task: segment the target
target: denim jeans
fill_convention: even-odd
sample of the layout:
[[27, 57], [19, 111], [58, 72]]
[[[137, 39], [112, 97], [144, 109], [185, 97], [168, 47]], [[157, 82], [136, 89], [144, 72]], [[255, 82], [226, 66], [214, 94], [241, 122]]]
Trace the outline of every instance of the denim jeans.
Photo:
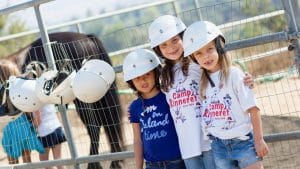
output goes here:
[[221, 139], [211, 136], [210, 137], [212, 140], [212, 147], [213, 153], [216, 163], [216, 168], [219, 169], [226, 169], [241, 168], [245, 168], [250, 165], [262, 160], [262, 159], [257, 156], [256, 153], [254, 145], [253, 135], [254, 134], [250, 133], [246, 135], [250, 138], [246, 140], [241, 140], [236, 138], [230, 139]]
[[184, 160], [179, 159], [178, 160], [168, 161], [152, 162], [148, 162], [147, 160], [146, 165], [146, 169], [186, 169], [185, 165], [183, 161]]
[[205, 151], [199, 156], [194, 157], [186, 159], [184, 161], [187, 169], [215, 169], [215, 161], [211, 150], [209, 151]]

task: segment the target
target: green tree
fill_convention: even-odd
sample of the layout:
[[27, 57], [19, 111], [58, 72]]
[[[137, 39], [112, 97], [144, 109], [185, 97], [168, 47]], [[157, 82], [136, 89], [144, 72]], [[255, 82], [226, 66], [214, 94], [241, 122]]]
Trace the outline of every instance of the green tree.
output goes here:
[[[278, 6], [279, 6], [278, 1], [270, 0], [260, 0], [258, 1], [247, 1], [244, 3], [246, 4], [241, 7], [241, 11], [247, 16], [254, 16], [259, 15], [273, 11], [275, 11], [277, 7]], [[286, 24], [287, 24], [285, 19], [283, 15], [278, 15], [280, 16], [275, 16], [269, 19], [267, 19], [260, 21], [260, 25], [268, 30], [272, 32], [276, 32], [283, 31]]]
[[[0, 36], [3, 37], [8, 36], [6, 35], [14, 34], [26, 31], [28, 30], [24, 22], [16, 18], [13, 18], [8, 15], [3, 15], [1, 16], [0, 17]], [[16, 39], [12, 39], [3, 41], [0, 42], [0, 58], [8, 55], [15, 52], [24, 47], [34, 40], [34, 35], [28, 35], [30, 36], [21, 37]]]

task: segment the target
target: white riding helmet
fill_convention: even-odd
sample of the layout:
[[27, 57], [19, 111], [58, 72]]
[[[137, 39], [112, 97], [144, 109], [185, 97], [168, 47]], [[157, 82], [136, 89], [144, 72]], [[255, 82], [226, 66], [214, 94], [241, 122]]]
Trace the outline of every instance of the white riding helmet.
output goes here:
[[182, 32], [186, 29], [186, 27], [182, 20], [180, 18], [170, 15], [164, 15], [157, 18], [153, 21], [149, 27], [148, 32], [149, 39], [151, 47], [152, 48], [153, 48], [159, 45], [177, 35]]
[[123, 62], [123, 66], [124, 80], [126, 82], [144, 74], [152, 70], [157, 67], [160, 63], [159, 59], [152, 51], [145, 49], [137, 49], [132, 52], [128, 54], [125, 58]]
[[66, 78], [60, 83], [56, 85], [55, 79], [58, 75], [58, 71], [54, 70], [49, 71], [45, 72], [37, 79], [37, 81], [35, 89], [36, 94], [41, 101], [48, 104], [66, 104], [72, 102], [75, 98], [75, 96], [73, 92], [71, 84], [75, 76], [76, 72], [74, 71]]
[[216, 38], [221, 35], [224, 39], [224, 35], [216, 25], [208, 21], [197, 21], [199, 22], [195, 22], [188, 27], [185, 31], [183, 37], [183, 43], [184, 53], [184, 57], [186, 57], [190, 55], [206, 45], [207, 44]]
[[15, 107], [24, 112], [32, 112], [38, 110], [44, 106], [44, 103], [36, 96], [35, 91], [36, 80], [34, 79], [26, 79], [18, 77], [12, 76], [9, 79], [9, 96], [12, 103]]
[[112, 66], [106, 62], [98, 59], [91, 59], [93, 60], [88, 60], [83, 66], [76, 74], [72, 85], [73, 91], [76, 97], [80, 100], [86, 103], [92, 103], [97, 101], [103, 97], [106, 93], [114, 81], [115, 79], [115, 74], [114, 70]]

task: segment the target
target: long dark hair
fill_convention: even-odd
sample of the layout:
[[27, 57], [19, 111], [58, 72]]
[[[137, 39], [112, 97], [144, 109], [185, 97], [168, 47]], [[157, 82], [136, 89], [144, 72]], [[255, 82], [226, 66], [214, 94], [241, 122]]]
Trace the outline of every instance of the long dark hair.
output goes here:
[[[165, 72], [161, 74], [161, 88], [162, 90], [167, 92], [174, 82], [174, 77], [173, 70], [172, 70], [175, 64], [174, 61], [168, 59], [163, 56], [161, 51], [160, 50], [159, 46], [157, 46], [153, 48], [153, 49], [157, 56], [158, 56], [164, 59], [164, 65], [162, 69], [162, 72]], [[184, 75], [184, 76], [188, 76], [188, 71], [190, 60], [190, 58], [188, 57], [183, 57], [183, 52], [182, 55], [179, 57], [183, 60], [181, 60], [182, 66], [181, 68]], [[183, 32], [182, 32], [178, 34], [182, 41], [183, 33]]]

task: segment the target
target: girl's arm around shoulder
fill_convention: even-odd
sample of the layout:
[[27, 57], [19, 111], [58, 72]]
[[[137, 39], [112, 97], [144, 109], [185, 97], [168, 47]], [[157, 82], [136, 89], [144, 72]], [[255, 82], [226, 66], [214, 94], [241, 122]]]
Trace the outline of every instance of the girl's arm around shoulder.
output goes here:
[[255, 88], [254, 87], [254, 81], [253, 77], [250, 73], [246, 72], [243, 72], [243, 70], [237, 67], [233, 66], [232, 65], [233, 70], [232, 68], [233, 73], [242, 74], [243, 80], [244, 85], [250, 88], [251, 89]]
[[249, 73], [247, 72], [245, 72], [245, 76], [243, 80], [245, 81], [243, 81], [245, 85], [249, 87], [251, 89], [253, 89], [255, 87], [254, 82], [253, 76]]
[[133, 132], [134, 140], [133, 144], [134, 150], [134, 154], [136, 169], [143, 169], [143, 149], [141, 135], [140, 124], [138, 123], [132, 123]]
[[262, 124], [260, 112], [258, 108], [259, 107], [255, 107], [257, 106], [251, 108], [247, 111], [251, 114], [250, 115], [253, 128], [254, 140], [256, 152], [259, 157], [263, 157], [268, 154], [269, 149], [266, 143], [263, 138]]

